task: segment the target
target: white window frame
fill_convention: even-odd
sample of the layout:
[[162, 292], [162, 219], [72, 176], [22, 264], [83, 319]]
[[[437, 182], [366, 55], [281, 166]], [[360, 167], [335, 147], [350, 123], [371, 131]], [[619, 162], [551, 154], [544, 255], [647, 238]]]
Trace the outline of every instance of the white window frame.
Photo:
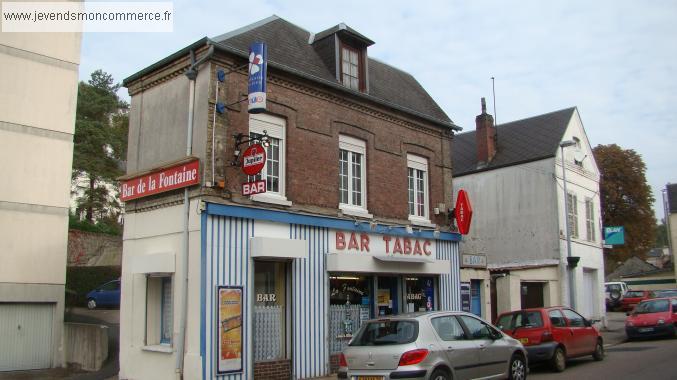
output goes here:
[[[352, 155], [348, 153], [348, 203], [342, 203], [340, 199], [340, 178], [339, 181], [339, 208], [344, 214], [368, 218], [373, 218], [373, 215], [369, 214], [367, 206], [367, 177], [366, 164], [367, 160], [366, 149], [366, 142], [362, 140], [346, 135], [339, 135], [339, 150], [344, 150], [350, 153], [356, 153], [361, 155], [360, 172], [361, 186], [360, 190], [361, 196], [361, 205], [355, 205], [352, 201], [353, 183], [352, 179], [354, 178]], [[339, 157], [339, 166], [340, 164], [340, 155]]]
[[586, 208], [586, 234], [587, 240], [592, 242], [596, 241], [595, 221], [594, 218], [594, 203], [592, 198], [586, 198], [585, 202]]
[[[341, 81], [343, 85], [353, 90], [360, 91], [360, 81], [361, 83], [360, 73], [361, 69], [360, 62], [361, 55], [359, 50], [351, 46], [342, 43], [341, 48]], [[347, 68], [349, 72], [345, 72]]]
[[[269, 136], [279, 140], [279, 191], [275, 192], [267, 190], [265, 193], [252, 195], [250, 198], [255, 201], [289, 206], [293, 203], [287, 199], [285, 191], [286, 187], [286, 124], [284, 119], [270, 115], [264, 114], [249, 114], [249, 129], [250, 133], [263, 134], [265, 130]], [[261, 172], [261, 178], [266, 181], [267, 166], [267, 162]], [[270, 156], [267, 151], [267, 157]]]
[[[423, 215], [409, 214], [409, 221], [417, 225], [431, 226], [430, 216], [429, 183], [429, 171], [428, 160], [424, 157], [411, 154], [407, 154], [407, 171], [406, 175], [407, 181], [407, 202], [408, 214], [409, 212], [409, 169], [417, 170], [423, 172], [423, 192], [424, 194]], [[421, 190], [418, 187], [418, 182], [414, 181], [414, 194]], [[418, 209], [419, 204], [416, 202], [416, 198], [414, 195], [414, 210]]]
[[567, 196], [568, 197], [567, 202], [568, 208], [566, 211], [566, 221], [569, 225], [569, 232], [572, 238], [579, 238], [578, 223], [578, 208], [577, 195], [573, 193], [568, 193]]
[[[146, 275], [146, 317], [145, 346], [142, 348], [147, 351], [153, 351], [169, 353], [173, 352], [173, 342], [174, 320], [175, 284], [172, 273], [150, 273]], [[163, 332], [163, 328], [169, 335], [167, 338]], [[165, 293], [169, 287], [170, 294]]]

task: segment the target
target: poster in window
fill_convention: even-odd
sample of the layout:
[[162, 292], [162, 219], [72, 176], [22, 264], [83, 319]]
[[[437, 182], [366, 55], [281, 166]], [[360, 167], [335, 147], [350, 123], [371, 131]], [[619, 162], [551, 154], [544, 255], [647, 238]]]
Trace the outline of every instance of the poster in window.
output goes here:
[[218, 355], [217, 362], [217, 370], [218, 374], [236, 372], [241, 372], [243, 368], [242, 351], [243, 346], [242, 341], [243, 317], [242, 319], [243, 305], [242, 287], [234, 286], [217, 286], [218, 291], [217, 324], [218, 322], [217, 351]]

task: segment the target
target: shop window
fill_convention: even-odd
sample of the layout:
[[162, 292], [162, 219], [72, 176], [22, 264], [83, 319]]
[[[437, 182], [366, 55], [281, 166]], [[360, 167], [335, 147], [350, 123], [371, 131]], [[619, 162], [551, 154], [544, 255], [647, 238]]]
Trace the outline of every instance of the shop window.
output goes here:
[[339, 207], [345, 214], [358, 216], [369, 217], [366, 202], [366, 144], [364, 141], [340, 134], [339, 139]]
[[363, 321], [371, 318], [371, 310], [373, 303], [371, 298], [373, 277], [348, 274], [338, 274], [330, 276], [330, 296], [329, 319], [329, 338], [330, 352], [335, 353], [340, 352], [345, 348], [352, 337], [359, 329]]
[[426, 158], [409, 154], [407, 155], [408, 177], [408, 195], [409, 219], [414, 223], [418, 222], [426, 224], [430, 223], [429, 219], [428, 204], [428, 163]]
[[172, 345], [173, 331], [173, 283], [171, 275], [161, 275], [148, 275], [147, 279], [146, 298], [146, 346], [167, 345]]
[[264, 114], [251, 114], [249, 122], [250, 128], [250, 133], [252, 137], [259, 137], [263, 135], [265, 130], [269, 137], [269, 145], [266, 149], [266, 163], [261, 172], [257, 175], [249, 178], [249, 181], [260, 180], [266, 180], [267, 191], [265, 193], [253, 195], [252, 199], [258, 201], [286, 205], [292, 205], [286, 198], [285, 189], [285, 123], [284, 119]]
[[286, 358], [286, 322], [287, 318], [286, 311], [286, 265], [282, 262], [274, 262], [256, 261], [254, 273], [254, 320], [253, 324], [254, 338], [254, 361], [282, 359]]
[[406, 291], [406, 312], [429, 311], [434, 309], [434, 296], [433, 277], [405, 277]]

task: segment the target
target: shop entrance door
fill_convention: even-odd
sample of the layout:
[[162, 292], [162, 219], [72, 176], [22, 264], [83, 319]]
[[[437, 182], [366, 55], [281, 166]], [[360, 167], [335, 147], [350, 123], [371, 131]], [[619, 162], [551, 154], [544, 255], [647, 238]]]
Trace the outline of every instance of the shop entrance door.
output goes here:
[[471, 280], [471, 312], [476, 315], [481, 317], [481, 280]]
[[285, 262], [255, 261], [254, 268], [254, 295], [253, 336], [254, 362], [287, 359], [288, 345], [287, 332], [289, 328], [287, 301], [289, 298], [287, 292], [287, 267]]
[[399, 312], [398, 297], [398, 277], [390, 276], [378, 276], [376, 280], [377, 281], [376, 294], [376, 311], [378, 316], [384, 316], [397, 314]]

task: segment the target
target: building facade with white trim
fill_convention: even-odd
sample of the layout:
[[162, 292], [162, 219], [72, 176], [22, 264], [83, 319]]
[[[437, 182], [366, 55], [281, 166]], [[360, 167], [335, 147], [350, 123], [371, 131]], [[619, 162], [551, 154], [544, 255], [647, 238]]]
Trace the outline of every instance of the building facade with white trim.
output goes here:
[[[128, 174], [120, 180], [128, 187], [125, 213], [120, 326], [120, 379], [166, 379], [180, 374], [186, 379], [301, 379], [327, 375], [337, 368], [338, 354], [365, 319], [412, 311], [460, 309], [459, 234], [450, 231], [447, 210], [451, 201], [451, 138], [457, 128], [410, 75], [367, 57], [367, 49], [373, 42], [343, 24], [313, 35], [280, 18], [273, 17], [212, 39], [203, 39], [124, 80], [131, 96]], [[247, 88], [247, 44], [264, 41], [268, 49], [267, 107], [264, 113], [250, 114], [241, 99]], [[251, 138], [266, 150], [266, 164], [259, 174], [248, 176], [241, 172], [240, 156]], [[242, 194], [244, 182], [265, 181], [267, 192], [247, 196]], [[185, 184], [163, 191], [158, 178], [185, 178]], [[199, 170], [197, 183], [177, 173], [190, 172], [197, 162]], [[411, 99], [397, 96], [404, 91], [411, 92]]]
[[[477, 131], [456, 135], [454, 146], [454, 189], [465, 189], [473, 201], [473, 227], [461, 246], [461, 255], [485, 255], [491, 283], [492, 319], [499, 313], [529, 307], [560, 305], [572, 305], [570, 294], [574, 291], [573, 306], [586, 318], [602, 319], [605, 314], [603, 291], [604, 275], [599, 187], [599, 173], [578, 110], [571, 108], [495, 126], [492, 118], [483, 106], [483, 113], [476, 118]], [[568, 264], [566, 220], [570, 220], [571, 256], [579, 258], [576, 266]], [[566, 171], [567, 210], [564, 200], [563, 164]], [[560, 143], [570, 141], [571, 146], [560, 148]], [[573, 291], [570, 285], [569, 278], [573, 278]]]

